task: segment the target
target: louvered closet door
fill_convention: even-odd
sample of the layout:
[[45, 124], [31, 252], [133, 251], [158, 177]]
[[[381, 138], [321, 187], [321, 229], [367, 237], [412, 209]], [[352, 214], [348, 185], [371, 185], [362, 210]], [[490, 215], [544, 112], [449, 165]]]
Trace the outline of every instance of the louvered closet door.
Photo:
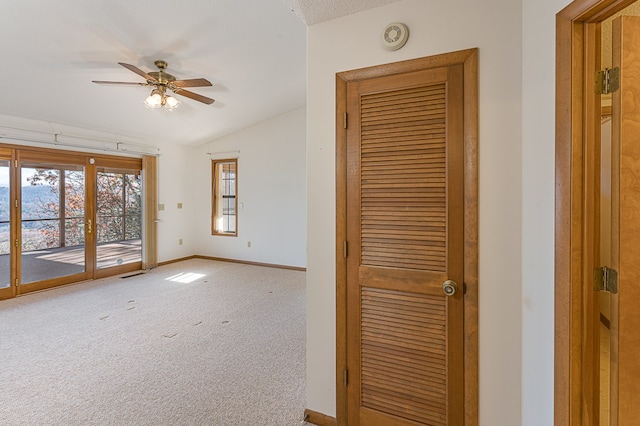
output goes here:
[[[347, 349], [349, 425], [462, 425], [464, 421], [463, 358], [463, 126], [462, 114], [463, 86], [461, 65], [347, 83], [347, 107], [349, 122], [347, 133], [347, 234], [349, 245], [347, 265]], [[452, 297], [445, 296], [442, 285], [447, 279], [458, 283], [458, 290]]]

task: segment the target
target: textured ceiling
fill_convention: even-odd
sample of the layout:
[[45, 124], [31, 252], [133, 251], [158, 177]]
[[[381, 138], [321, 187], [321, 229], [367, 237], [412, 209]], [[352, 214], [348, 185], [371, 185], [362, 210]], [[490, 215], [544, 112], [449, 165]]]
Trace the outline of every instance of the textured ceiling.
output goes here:
[[[57, 0], [4, 1], [0, 18], [0, 43], [2, 91], [0, 95], [0, 126], [15, 117], [37, 120], [46, 124], [51, 132], [63, 134], [68, 126], [94, 130], [150, 143], [202, 144], [302, 106], [306, 105], [306, 25], [393, 2], [389, 0], [326, 1], [256, 0], [192, 0], [186, 1], [158, 0]], [[116, 63], [125, 62], [153, 72], [155, 59], [165, 59], [169, 65], [167, 71], [181, 79], [204, 77], [214, 83], [213, 87], [196, 88], [192, 91], [217, 100], [213, 105], [207, 105], [182, 97], [182, 104], [177, 111], [149, 110], [142, 105], [150, 91], [148, 87], [95, 85], [92, 80], [141, 82], [142, 78]]]
[[325, 21], [377, 7], [396, 2], [401, 0], [300, 0], [283, 0], [292, 11], [302, 20], [308, 25], [313, 25]]

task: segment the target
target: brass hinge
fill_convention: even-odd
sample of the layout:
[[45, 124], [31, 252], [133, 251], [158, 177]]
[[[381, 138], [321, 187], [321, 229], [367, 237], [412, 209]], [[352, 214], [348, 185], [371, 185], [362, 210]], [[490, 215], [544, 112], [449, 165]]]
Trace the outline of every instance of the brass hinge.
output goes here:
[[614, 92], [619, 89], [620, 81], [620, 67], [616, 67], [612, 69], [605, 68], [604, 70], [596, 72], [595, 85], [595, 89], [597, 94], [609, 94]]
[[343, 378], [344, 386], [346, 387], [348, 384], [348, 371], [346, 368], [343, 373]]
[[611, 268], [605, 267], [595, 268], [594, 275], [594, 291], [605, 291], [614, 294], [618, 293], [618, 274], [616, 270]]
[[19, 280], [17, 277], [15, 280], [15, 286], [18, 287], [19, 285]]
[[17, 238], [15, 241], [15, 246], [18, 247], [19, 247], [19, 241]]
[[344, 241], [343, 244], [343, 257], [345, 257], [345, 259], [348, 255], [348, 245], [347, 241]]
[[346, 120], [348, 120], [348, 116], [346, 112], [345, 111], [344, 116], [343, 125], [344, 129], [347, 129], [348, 125], [347, 126], [348, 121]]
[[18, 168], [18, 161], [16, 160], [14, 160], [14, 164], [15, 168]]

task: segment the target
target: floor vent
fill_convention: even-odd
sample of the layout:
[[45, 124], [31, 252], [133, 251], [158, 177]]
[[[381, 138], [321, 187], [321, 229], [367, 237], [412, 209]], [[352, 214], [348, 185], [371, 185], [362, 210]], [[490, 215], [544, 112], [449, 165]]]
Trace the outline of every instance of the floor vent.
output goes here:
[[138, 272], [136, 273], [124, 276], [118, 277], [121, 279], [129, 278], [132, 277], [145, 274], [145, 272]]

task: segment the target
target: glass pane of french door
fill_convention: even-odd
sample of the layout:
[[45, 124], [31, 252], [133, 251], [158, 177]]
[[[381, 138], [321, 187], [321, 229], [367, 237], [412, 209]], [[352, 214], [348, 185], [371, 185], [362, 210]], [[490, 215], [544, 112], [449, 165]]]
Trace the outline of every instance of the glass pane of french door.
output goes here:
[[97, 242], [96, 251], [97, 255], [96, 264], [98, 269], [106, 268], [142, 261], [142, 253], [141, 237], [142, 233], [142, 183], [139, 171], [104, 168], [99, 168], [97, 172], [97, 183], [96, 192], [97, 196], [96, 215]]
[[10, 207], [11, 203], [10, 194], [10, 160], [0, 160], [0, 288], [5, 288], [10, 287], [11, 280], [10, 277], [11, 254], [10, 233]]
[[84, 167], [77, 165], [45, 164], [24, 162], [21, 169], [21, 285], [85, 272], [85, 176]]

